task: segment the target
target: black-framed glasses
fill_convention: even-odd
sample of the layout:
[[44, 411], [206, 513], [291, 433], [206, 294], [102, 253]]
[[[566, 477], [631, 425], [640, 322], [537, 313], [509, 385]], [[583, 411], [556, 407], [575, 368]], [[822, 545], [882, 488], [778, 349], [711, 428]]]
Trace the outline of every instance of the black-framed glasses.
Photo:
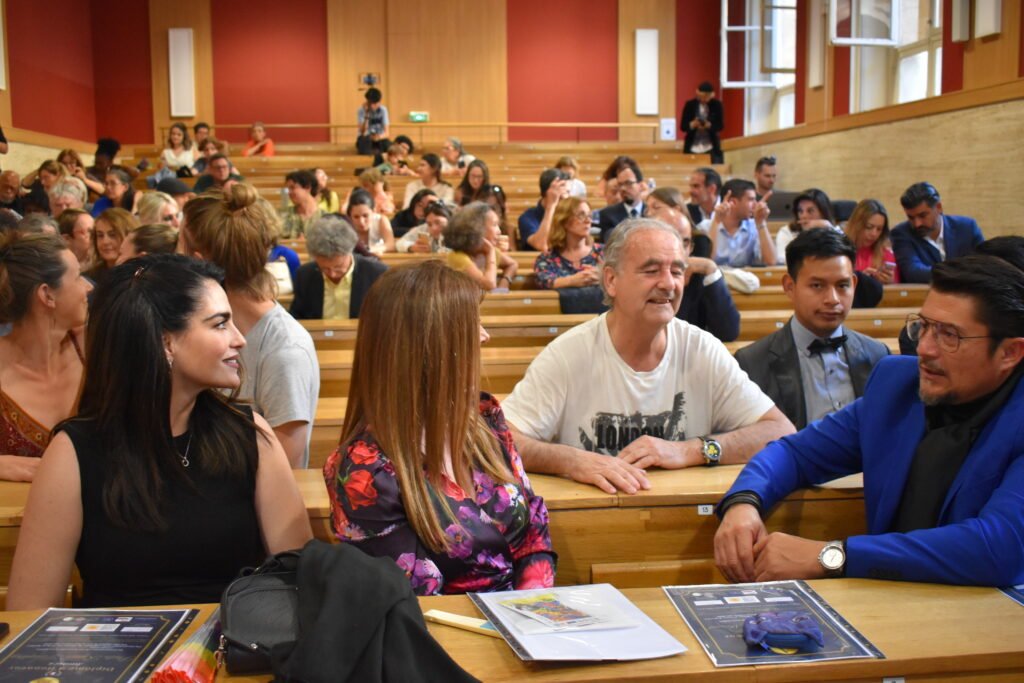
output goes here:
[[932, 320], [918, 314], [909, 314], [906, 320], [906, 330], [910, 339], [916, 343], [930, 330], [934, 332], [939, 347], [944, 351], [951, 353], [958, 351], [962, 340], [997, 338], [992, 335], [962, 335], [958, 329], [953, 325]]

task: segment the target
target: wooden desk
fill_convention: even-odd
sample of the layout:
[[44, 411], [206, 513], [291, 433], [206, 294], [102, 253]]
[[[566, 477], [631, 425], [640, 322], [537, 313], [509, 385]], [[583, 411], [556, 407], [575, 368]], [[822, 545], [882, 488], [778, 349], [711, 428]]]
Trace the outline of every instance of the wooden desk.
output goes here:
[[[488, 683], [535, 681], [622, 683], [637, 681], [713, 681], [723, 683], [817, 681], [878, 682], [887, 677], [905, 677], [906, 681], [1011, 683], [1020, 681], [1024, 663], [1024, 609], [994, 589], [848, 579], [811, 581], [812, 587], [885, 655], [886, 659], [864, 659], [788, 665], [714, 668], [687, 626], [660, 588], [625, 589], [623, 594], [689, 650], [685, 654], [659, 659], [620, 663], [612, 662], [591, 664], [522, 662], [502, 640], [428, 622], [429, 632], [461, 666], [477, 678]], [[481, 616], [466, 596], [420, 597], [421, 610], [437, 609], [475, 617]], [[42, 611], [0, 612], [0, 619], [10, 624], [12, 637], [19, 635]], [[214, 605], [193, 605], [201, 610], [179, 643], [200, 627], [212, 613]], [[223, 680], [265, 682], [270, 676], [232, 677], [222, 673]]]
[[[731, 293], [738, 311], [783, 309], [791, 310], [792, 304], [780, 285], [762, 285], [755, 293], [747, 294], [732, 290]], [[877, 308], [920, 307], [931, 286], [923, 284], [889, 285], [883, 288], [883, 296]]]
[[[608, 581], [618, 586], [640, 586], [707, 581], [718, 576], [713, 567], [713, 537], [719, 523], [709, 508], [718, 502], [741, 470], [739, 465], [681, 470], [650, 470], [651, 490], [634, 495], [605, 493], [598, 488], [553, 476], [534, 474], [529, 475], [535, 493], [545, 499], [550, 519], [549, 526], [554, 548], [558, 555], [557, 582], [561, 585]], [[767, 522], [769, 529], [820, 539], [842, 538], [865, 532], [863, 493], [858, 479], [846, 479], [829, 488], [818, 488], [797, 492], [778, 505]], [[320, 470], [300, 470], [295, 472], [317, 538], [331, 541], [330, 504]]]

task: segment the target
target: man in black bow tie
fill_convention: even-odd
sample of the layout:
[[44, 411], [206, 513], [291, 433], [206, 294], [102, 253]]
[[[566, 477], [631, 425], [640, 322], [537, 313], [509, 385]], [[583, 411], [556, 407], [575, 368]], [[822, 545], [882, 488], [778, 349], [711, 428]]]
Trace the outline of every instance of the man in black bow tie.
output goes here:
[[851, 307], [857, 280], [854, 270], [855, 249], [843, 234], [831, 229], [820, 228], [802, 231], [786, 248], [787, 273], [783, 278], [783, 289], [793, 304], [794, 315], [784, 327], [736, 353], [738, 363], [793, 423], [799, 429], [851, 403], [862, 394], [868, 377], [875, 364], [890, 352], [883, 343], [842, 327]]

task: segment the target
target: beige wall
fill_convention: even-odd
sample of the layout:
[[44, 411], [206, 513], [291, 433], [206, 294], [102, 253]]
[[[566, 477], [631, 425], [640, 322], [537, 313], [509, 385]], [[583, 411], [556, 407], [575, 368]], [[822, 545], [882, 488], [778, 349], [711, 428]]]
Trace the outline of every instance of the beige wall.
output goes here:
[[985, 235], [1024, 234], [1024, 213], [1021, 209], [1021, 191], [1024, 178], [1024, 99], [1009, 102], [791, 140], [728, 151], [725, 158], [735, 176], [750, 178], [757, 158], [772, 153], [779, 158], [779, 188], [796, 191], [819, 186], [834, 199], [877, 198], [886, 205], [892, 224], [904, 218], [897, 198], [908, 185], [925, 179], [933, 183], [941, 193], [946, 212], [976, 217]]

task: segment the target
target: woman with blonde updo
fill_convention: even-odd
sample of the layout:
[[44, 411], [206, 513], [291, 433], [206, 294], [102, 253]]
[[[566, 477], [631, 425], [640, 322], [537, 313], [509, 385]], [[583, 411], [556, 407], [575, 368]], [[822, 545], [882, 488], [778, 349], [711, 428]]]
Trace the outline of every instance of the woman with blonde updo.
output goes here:
[[137, 203], [137, 216], [140, 224], [144, 225], [149, 224], [163, 223], [175, 229], [180, 229], [181, 215], [177, 202], [171, 195], [157, 191], [147, 191], [142, 194]]
[[87, 295], [93, 286], [81, 276], [78, 260], [57, 235], [10, 233], [0, 243], [0, 322], [10, 326], [10, 332], [0, 339], [0, 480], [32, 481], [39, 459], [49, 442], [52, 428], [75, 413], [83, 375], [82, 330], [87, 316]]
[[239, 397], [253, 403], [255, 410], [267, 419], [285, 450], [294, 468], [308, 467], [308, 447], [319, 391], [319, 367], [312, 339], [307, 331], [276, 301], [275, 280], [266, 267], [271, 248], [280, 231], [281, 223], [276, 211], [251, 185], [236, 183], [226, 191], [211, 191], [192, 199], [185, 205], [184, 219], [179, 238], [179, 251], [213, 262], [225, 272], [224, 286], [232, 312], [232, 320], [245, 337], [246, 345], [240, 352], [244, 374]]

